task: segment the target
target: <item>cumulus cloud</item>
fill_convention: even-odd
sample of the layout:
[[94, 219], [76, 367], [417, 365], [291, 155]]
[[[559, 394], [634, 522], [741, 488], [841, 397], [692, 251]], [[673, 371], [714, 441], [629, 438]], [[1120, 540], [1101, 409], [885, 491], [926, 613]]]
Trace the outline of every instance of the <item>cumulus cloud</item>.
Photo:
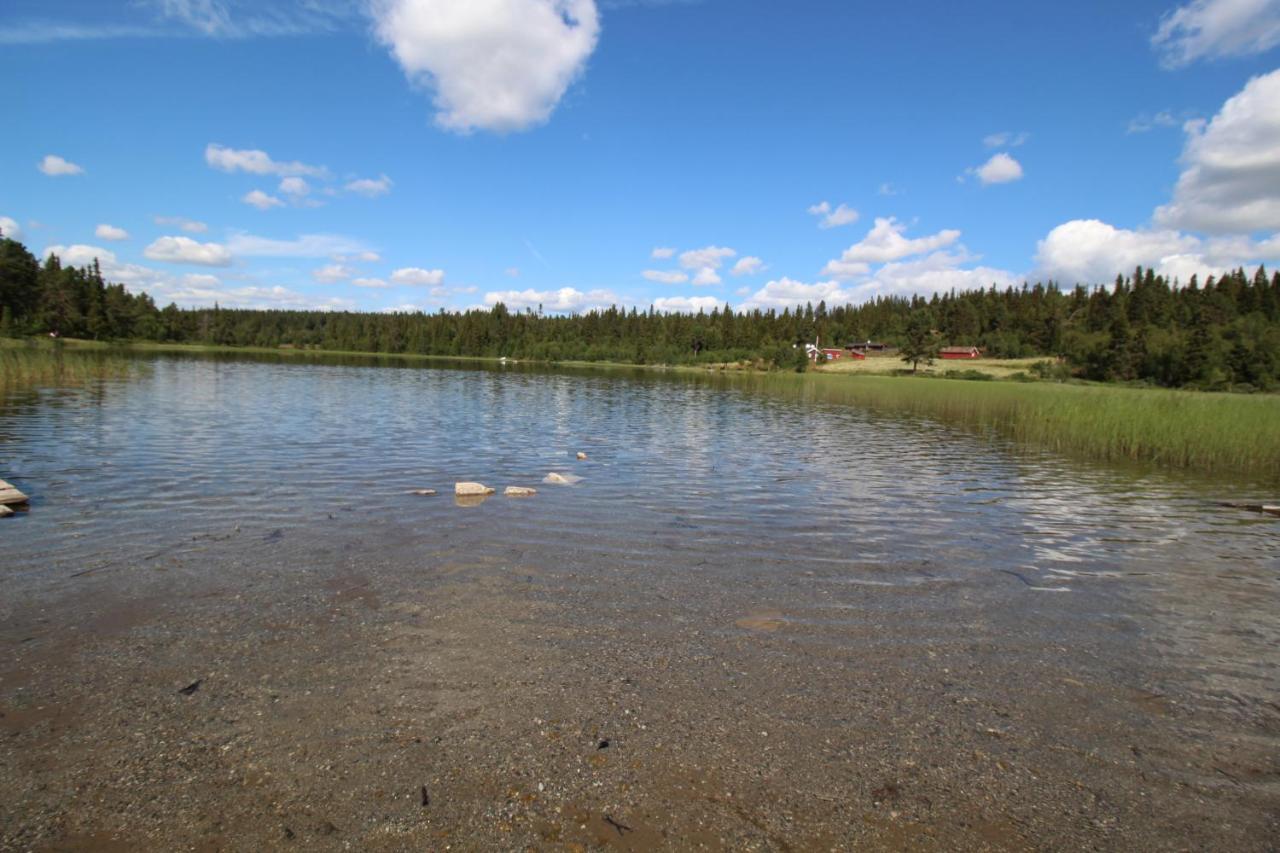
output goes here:
[[1280, 70], [1249, 80], [1242, 91], [1227, 100], [1219, 112], [1208, 123], [1190, 122], [1187, 126], [1187, 139], [1181, 159], [1184, 167], [1170, 202], [1156, 211], [1155, 220], [1160, 226], [1222, 233], [1280, 229]]
[[306, 176], [325, 177], [329, 172], [323, 167], [313, 166], [296, 161], [280, 162], [273, 160], [265, 151], [254, 149], [234, 149], [210, 142], [206, 147], [205, 154], [206, 163], [212, 168], [231, 173], [239, 171], [257, 175], [296, 176]]
[[411, 81], [433, 91], [437, 123], [446, 129], [465, 133], [478, 129], [506, 132], [522, 130], [547, 120], [571, 83], [579, 76], [596, 45], [599, 33], [599, 19], [594, 0], [370, 0], [375, 32]]
[[784, 277], [779, 279], [770, 281], [740, 305], [740, 310], [752, 310], [756, 309], [781, 311], [810, 303], [815, 305], [824, 301], [830, 306], [847, 304], [854, 302], [852, 292], [843, 290], [838, 282], [832, 281], [819, 282], [810, 284]]
[[1028, 141], [1030, 134], [1026, 132], [1017, 132], [1003, 131], [987, 135], [983, 141], [984, 146], [990, 148], [1003, 148], [1018, 147], [1024, 144]]
[[311, 192], [311, 187], [303, 177], [291, 176], [283, 178], [278, 186], [278, 191], [295, 199], [307, 196]]
[[902, 236], [908, 226], [893, 217], [883, 218], [877, 217], [873, 227], [863, 239], [844, 251], [840, 259], [830, 261], [824, 269], [822, 275], [845, 280], [868, 274], [871, 264], [885, 263], [942, 249], [956, 242], [960, 236], [959, 230], [944, 230], [929, 236], [911, 239]]
[[292, 240], [271, 239], [244, 233], [236, 233], [231, 236], [227, 244], [231, 252], [238, 257], [262, 256], [267, 257], [328, 258], [340, 255], [358, 255], [369, 250], [360, 240], [340, 235], [326, 234], [306, 234]]
[[492, 306], [500, 302], [512, 309], [536, 308], [540, 306], [545, 311], [560, 313], [576, 313], [605, 308], [619, 301], [614, 294], [606, 290], [594, 290], [583, 292], [571, 287], [565, 287], [557, 290], [545, 291], [532, 290], [488, 292], [484, 297], [484, 304]]
[[391, 286], [385, 281], [378, 278], [360, 277], [352, 280], [351, 283], [358, 287], [374, 289], [385, 289]]
[[1259, 242], [1241, 235], [1204, 238], [1174, 230], [1130, 230], [1118, 228], [1098, 220], [1074, 220], [1055, 227], [1038, 245], [1036, 261], [1040, 274], [1066, 284], [1108, 284], [1119, 273], [1126, 273], [1138, 266], [1154, 269], [1158, 274], [1185, 281], [1192, 275], [1220, 275], [1227, 270], [1264, 262], [1275, 263], [1280, 257], [1280, 235]]
[[430, 270], [414, 267], [395, 269], [390, 276], [391, 281], [396, 284], [422, 286], [438, 286], [443, 282], [445, 275], [444, 271], [439, 269]]
[[176, 227], [188, 233], [205, 233], [208, 229], [207, 224], [202, 222], [189, 219], [184, 217], [172, 216], [157, 216], [153, 218], [157, 225]]
[[173, 263], [186, 263], [213, 266], [230, 266], [233, 254], [224, 246], [216, 243], [200, 243], [187, 237], [179, 236], [165, 236], [159, 238], [146, 247], [144, 254], [148, 259]]
[[284, 202], [280, 199], [255, 188], [240, 199], [244, 203], [264, 211], [274, 207], [284, 206]]
[[95, 234], [98, 238], [113, 241], [122, 241], [130, 238], [128, 233], [125, 229], [104, 223], [98, 225], [95, 229]]
[[827, 229], [855, 223], [861, 215], [857, 211], [842, 203], [834, 208], [825, 200], [817, 204], [810, 206], [807, 211], [811, 215], [821, 217], [819, 228]]
[[0, 216], [0, 234], [9, 239], [19, 239], [22, 234], [22, 229], [17, 221], [7, 216]]
[[731, 275], [736, 276], [749, 275], [753, 275], [763, 271], [766, 267], [760, 258], [752, 256], [747, 256], [738, 260], [731, 270]]
[[674, 248], [666, 247], [655, 247], [651, 253], [651, 258], [663, 260], [672, 258], [676, 251]]
[[709, 286], [721, 284], [722, 279], [712, 267], [703, 267], [696, 272], [692, 279], [692, 284], [698, 286]]
[[983, 185], [1001, 184], [1020, 180], [1024, 174], [1021, 164], [1006, 152], [1001, 152], [994, 155], [985, 163], [981, 166], [968, 169], [966, 174], [976, 175]]
[[1160, 57], [1161, 65], [1167, 69], [1183, 67], [1197, 60], [1254, 54], [1268, 50], [1280, 43], [1280, 3], [1275, 0], [1192, 0], [1165, 15], [1150, 42]]
[[37, 165], [38, 170], [46, 175], [55, 177], [80, 175], [84, 173], [84, 168], [57, 155], [48, 154]]
[[317, 282], [329, 284], [349, 279], [357, 274], [358, 270], [342, 264], [330, 264], [312, 271], [312, 276]]
[[384, 195], [390, 192], [393, 183], [387, 175], [383, 174], [377, 179], [359, 179], [348, 182], [345, 186], [346, 191], [372, 198]]
[[726, 259], [736, 256], [737, 252], [730, 248], [710, 246], [699, 249], [686, 251], [680, 254], [680, 265], [687, 270], [697, 270], [707, 268], [714, 270], [719, 269]]
[[646, 279], [650, 281], [666, 284], [679, 284], [689, 281], [689, 276], [685, 273], [677, 271], [645, 270], [641, 275]]
[[716, 297], [705, 296], [707, 297], [666, 297], [655, 299], [652, 306], [661, 313], [684, 313], [695, 314], [699, 312], [710, 312], [717, 309], [721, 304]]

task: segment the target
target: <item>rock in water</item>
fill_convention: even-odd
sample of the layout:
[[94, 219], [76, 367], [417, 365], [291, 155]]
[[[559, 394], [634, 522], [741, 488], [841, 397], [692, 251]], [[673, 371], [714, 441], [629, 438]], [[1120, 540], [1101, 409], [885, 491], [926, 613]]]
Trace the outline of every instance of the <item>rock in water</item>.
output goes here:
[[0, 505], [0, 518], [8, 517], [14, 514], [14, 511], [7, 506], [3, 505]]
[[473, 496], [487, 496], [495, 493], [495, 489], [488, 487], [481, 483], [473, 482], [457, 482], [455, 485], [455, 495], [464, 497]]
[[536, 489], [527, 487], [513, 486], [507, 486], [504, 491], [504, 495], [510, 497], [527, 497], [535, 495], [537, 493]]
[[588, 458], [586, 453], [579, 451], [576, 455], [577, 460], [585, 460]]
[[408, 491], [407, 494], [417, 496], [433, 496], [437, 494], [436, 490], [432, 489], [414, 489]]
[[544, 478], [543, 482], [547, 484], [572, 485], [582, 480], [582, 478], [572, 474], [563, 474], [555, 472], [551, 472]]

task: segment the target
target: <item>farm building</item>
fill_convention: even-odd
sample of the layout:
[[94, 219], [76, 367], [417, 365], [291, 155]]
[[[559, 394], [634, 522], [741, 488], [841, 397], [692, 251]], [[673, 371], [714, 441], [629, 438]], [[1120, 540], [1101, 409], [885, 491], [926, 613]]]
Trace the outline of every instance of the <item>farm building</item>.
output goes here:
[[822, 348], [821, 352], [826, 359], [832, 361], [837, 360], [846, 354], [844, 351], [836, 348]]
[[946, 360], [969, 359], [976, 359], [980, 358], [981, 354], [978, 348], [970, 346], [968, 347], [953, 347], [943, 347], [940, 352], [942, 359]]
[[851, 352], [860, 353], [864, 355], [867, 353], [882, 353], [887, 351], [892, 348], [885, 343], [868, 341], [850, 343], [845, 346], [845, 350]]

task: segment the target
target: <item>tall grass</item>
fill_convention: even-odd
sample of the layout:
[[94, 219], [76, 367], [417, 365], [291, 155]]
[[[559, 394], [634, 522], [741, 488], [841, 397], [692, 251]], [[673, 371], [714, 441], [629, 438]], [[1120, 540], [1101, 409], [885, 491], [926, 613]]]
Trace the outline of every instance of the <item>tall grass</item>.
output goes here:
[[805, 375], [797, 378], [818, 399], [928, 416], [982, 430], [987, 429], [1013, 440], [1080, 457], [1106, 461], [1131, 460], [1206, 472], [1240, 474], [1280, 481], [1280, 396], [1228, 394], [1140, 388], [1000, 382], [959, 382], [940, 379], [901, 377]]
[[83, 385], [96, 380], [123, 378], [131, 374], [137, 367], [136, 360], [114, 353], [97, 350], [69, 349], [43, 342], [0, 340], [0, 393], [34, 387]]

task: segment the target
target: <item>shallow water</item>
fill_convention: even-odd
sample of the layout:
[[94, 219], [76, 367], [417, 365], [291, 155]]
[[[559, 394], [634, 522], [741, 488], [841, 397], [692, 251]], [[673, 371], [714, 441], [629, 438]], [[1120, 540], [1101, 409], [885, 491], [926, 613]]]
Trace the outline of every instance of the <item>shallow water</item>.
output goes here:
[[[134, 380], [12, 396], [0, 405], [0, 475], [33, 496], [29, 513], [0, 522], [0, 616], [12, 627], [50, 609], [76, 615], [93, 596], [195, 595], [234, 575], [282, 585], [294, 571], [337, 578], [367, 563], [410, 578], [425, 558], [489, 561], [533, 578], [539, 571], [588, 579], [609, 596], [608, 611], [578, 613], [583, 622], [651, 619], [660, 602], [724, 601], [726, 630], [766, 630], [812, 649], [912, 651], [982, 637], [981, 657], [1044, 662], [1140, 688], [1211, 715], [1249, 709], [1243, 728], [1211, 730], [1213, 716], [1188, 721], [1169, 738], [1250, 736], [1274, 774], [1280, 685], [1280, 522], [1217, 506], [1215, 500], [1269, 499], [1262, 484], [1084, 464], [1016, 447], [927, 419], [890, 417], [807, 394], [777, 394], [771, 382], [735, 377], [439, 366], [162, 357]], [[456, 480], [538, 487], [535, 498], [458, 506], [450, 493]], [[580, 475], [573, 487], [541, 484], [551, 470]], [[437, 497], [408, 496], [408, 489], [438, 488]]]

